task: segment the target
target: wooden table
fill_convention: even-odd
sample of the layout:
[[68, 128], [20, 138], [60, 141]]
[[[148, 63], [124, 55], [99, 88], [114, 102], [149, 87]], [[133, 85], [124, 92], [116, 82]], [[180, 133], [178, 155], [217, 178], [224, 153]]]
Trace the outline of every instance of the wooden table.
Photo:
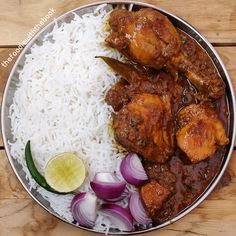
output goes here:
[[[80, 230], [62, 222], [49, 214], [34, 202], [19, 183], [10, 167], [5, 154], [2, 140], [0, 140], [0, 235], [4, 236], [9, 235], [13, 236], [18, 235], [30, 236], [49, 235], [47, 236], [74, 235], [95, 235], [81, 230]], [[193, 25], [213, 44], [223, 60], [228, 70], [236, 89], [236, 0], [188, 0], [190, 1], [180, 0], [171, 1], [163, 0], [145, 0], [148, 2], [163, 8], [185, 19]], [[230, 163], [224, 176], [217, 187], [203, 203], [189, 214], [179, 221], [165, 228], [145, 235], [152, 236], [156, 235], [163, 236], [197, 235], [232, 236], [236, 235], [236, 151], [234, 151]], [[42, 0], [38, 1], [26, 0], [12, 0], [10, 1], [0, 0], [0, 63], [8, 57], [9, 53], [13, 52], [19, 43], [26, 38], [27, 34], [40, 19], [46, 15], [50, 7], [56, 10], [54, 17], [58, 16], [67, 11], [77, 7], [84, 3], [93, 2], [89, 0]], [[6, 68], [0, 65], [0, 100], [1, 98], [5, 84], [13, 63], [13, 62]]]

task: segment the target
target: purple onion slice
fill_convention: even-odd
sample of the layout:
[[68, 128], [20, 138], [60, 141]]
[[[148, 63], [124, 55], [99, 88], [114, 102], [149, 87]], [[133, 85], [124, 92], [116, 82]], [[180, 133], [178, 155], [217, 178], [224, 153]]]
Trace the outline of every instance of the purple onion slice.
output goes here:
[[146, 180], [148, 180], [148, 177], [139, 158], [137, 154], [133, 153], [130, 153], [122, 160], [120, 168], [121, 173], [125, 180], [130, 184], [137, 186], [139, 186], [145, 183]]
[[133, 227], [133, 218], [128, 209], [126, 209], [116, 204], [110, 203], [112, 204], [103, 204], [100, 210], [100, 211], [103, 216], [108, 218], [112, 224], [113, 225], [117, 228], [122, 231], [132, 231]]
[[73, 217], [79, 224], [79, 225], [91, 228], [94, 226], [97, 215], [97, 200], [96, 196], [90, 193], [82, 192], [78, 194], [72, 199], [71, 208], [71, 210]]
[[130, 197], [129, 202], [129, 208], [132, 215], [136, 222], [144, 225], [148, 225], [148, 224], [152, 223], [152, 221], [147, 215], [145, 209], [141, 200], [140, 194], [137, 192], [133, 192]]
[[99, 172], [98, 174], [97, 172], [93, 180], [93, 181], [90, 182], [91, 187], [95, 193], [97, 197], [103, 200], [110, 201], [118, 200], [118, 199], [122, 198], [122, 193], [124, 192], [126, 185], [125, 181], [121, 180], [119, 180], [117, 176], [113, 173], [107, 172]]

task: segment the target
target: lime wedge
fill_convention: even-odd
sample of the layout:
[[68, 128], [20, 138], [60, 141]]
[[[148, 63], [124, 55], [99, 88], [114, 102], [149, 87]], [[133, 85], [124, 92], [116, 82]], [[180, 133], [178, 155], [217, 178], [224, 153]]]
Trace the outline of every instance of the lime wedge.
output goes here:
[[66, 152], [58, 155], [52, 158], [47, 164], [45, 171], [45, 178], [48, 184], [54, 189], [59, 192], [69, 192], [73, 191], [82, 185], [83, 181], [84, 181], [86, 172], [85, 167], [82, 161], [79, 157], [72, 153], [68, 152]]

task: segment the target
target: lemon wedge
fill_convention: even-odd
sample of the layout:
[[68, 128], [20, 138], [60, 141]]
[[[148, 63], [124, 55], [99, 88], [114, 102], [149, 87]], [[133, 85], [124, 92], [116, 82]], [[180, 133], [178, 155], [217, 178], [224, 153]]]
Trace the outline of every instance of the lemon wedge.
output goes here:
[[48, 162], [46, 167], [45, 170], [45, 178], [48, 184], [54, 189], [59, 192], [69, 192], [73, 191], [81, 186], [85, 178], [86, 172], [85, 167], [82, 161], [78, 156], [74, 154], [69, 152], [65, 152], [54, 157]]

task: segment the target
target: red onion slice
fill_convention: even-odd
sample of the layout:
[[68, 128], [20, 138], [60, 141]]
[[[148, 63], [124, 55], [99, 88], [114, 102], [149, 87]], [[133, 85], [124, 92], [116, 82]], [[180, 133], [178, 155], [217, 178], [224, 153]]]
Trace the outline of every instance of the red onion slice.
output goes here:
[[120, 168], [121, 173], [125, 180], [129, 183], [136, 186], [142, 185], [147, 179], [148, 181], [148, 177], [137, 154], [133, 153], [130, 153], [122, 160]]
[[137, 192], [133, 192], [130, 197], [129, 204], [129, 208], [132, 215], [136, 222], [142, 224], [147, 225], [151, 223], [152, 223], [152, 221], [147, 215], [140, 197], [140, 194]]
[[100, 210], [101, 214], [109, 219], [112, 224], [120, 230], [123, 231], [132, 231], [133, 227], [133, 218], [128, 209], [126, 209], [116, 204], [103, 204], [101, 209]]
[[126, 185], [125, 181], [123, 181], [119, 180], [117, 176], [113, 173], [105, 172], [104, 173], [100, 172], [98, 173], [96, 173], [96, 174], [93, 181], [90, 182], [91, 187], [95, 193], [97, 197], [103, 200], [109, 201], [113, 201], [120, 198], [125, 189]]
[[90, 193], [83, 192], [78, 194], [72, 199], [71, 208], [72, 214], [74, 219], [81, 225], [86, 227], [93, 228], [97, 215], [97, 200], [96, 196]]
[[119, 197], [111, 199], [107, 199], [106, 202], [118, 202], [124, 199], [124, 198], [128, 198], [130, 196], [129, 193], [129, 189], [126, 187], [125, 189]]

